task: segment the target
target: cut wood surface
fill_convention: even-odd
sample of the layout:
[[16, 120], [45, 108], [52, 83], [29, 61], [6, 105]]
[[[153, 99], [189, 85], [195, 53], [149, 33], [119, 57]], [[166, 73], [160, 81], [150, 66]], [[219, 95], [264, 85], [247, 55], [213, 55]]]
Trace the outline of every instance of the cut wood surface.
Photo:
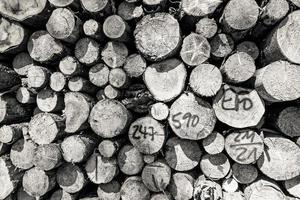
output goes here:
[[131, 77], [138, 77], [142, 76], [147, 66], [147, 64], [144, 58], [139, 54], [132, 54], [127, 57], [125, 62], [123, 68], [128, 76]]
[[36, 168], [46, 171], [52, 170], [62, 164], [63, 159], [60, 146], [59, 145], [59, 144], [52, 143], [50, 144], [39, 145], [39, 146], [35, 148], [34, 154], [32, 162]]
[[221, 33], [222, 34], [218, 34], [213, 37], [210, 42], [211, 48], [211, 53], [214, 57], [218, 58], [222, 58], [226, 57], [233, 51], [234, 47], [234, 43], [233, 39], [229, 35]]
[[176, 135], [182, 138], [192, 140], [197, 140], [202, 139], [206, 137], [211, 134], [216, 122], [216, 117], [212, 108], [208, 102], [197, 97], [191, 92], [186, 92], [179, 97], [170, 107], [170, 113], [168, 121], [172, 129]]
[[196, 27], [195, 32], [205, 37], [206, 38], [211, 38], [217, 33], [218, 27], [216, 21], [212, 18], [205, 17], [201, 19], [196, 23]]
[[169, 193], [165, 192], [161, 193], [157, 193], [152, 195], [150, 200], [167, 200], [172, 199], [172, 197]]
[[228, 179], [224, 179], [222, 183], [222, 189], [226, 192], [230, 193], [234, 193], [234, 192], [238, 191], [239, 187], [239, 186], [238, 182], [235, 179], [231, 178], [226, 178]]
[[132, 176], [132, 177], [127, 178], [121, 187], [121, 192], [120, 190], [122, 200], [146, 200], [150, 199], [150, 193], [148, 189], [144, 184], [141, 177], [136, 176]]
[[111, 85], [107, 85], [104, 89], [104, 91], [103, 91], [105, 96], [109, 99], [117, 99], [121, 97], [122, 95], [121, 91], [120, 90], [116, 88]]
[[80, 0], [82, 7], [85, 10], [94, 16], [94, 17], [99, 18], [111, 13], [111, 2], [108, 0], [99, 1], [97, 0], [90, 0], [88, 1], [84, 0]]
[[175, 199], [177, 200], [192, 199], [193, 195], [194, 185], [195, 180], [194, 179], [191, 175], [187, 173], [183, 173], [177, 172], [172, 175], [168, 189], [174, 198]]
[[36, 102], [39, 109], [44, 112], [54, 112], [62, 110], [64, 107], [64, 103], [63, 98], [64, 98], [62, 94], [46, 88], [47, 89], [44, 89], [39, 92], [38, 93], [36, 97]]
[[120, 42], [108, 42], [101, 52], [102, 59], [109, 67], [114, 68], [120, 67], [123, 66], [126, 60], [126, 58], [128, 55], [128, 50], [125, 44]]
[[121, 68], [115, 68], [111, 70], [110, 69], [109, 78], [109, 84], [116, 88], [125, 88], [129, 83], [129, 79], [125, 71]]
[[93, 19], [88, 19], [90, 20], [85, 21], [83, 25], [83, 31], [85, 35], [99, 41], [103, 41], [104, 39], [104, 35], [102, 25], [100, 23]]
[[27, 74], [28, 80], [28, 87], [36, 89], [40, 89], [45, 87], [48, 83], [50, 76], [51, 73], [50, 72], [47, 68], [39, 66], [33, 65], [31, 65], [28, 70]]
[[72, 6], [72, 5], [77, 3], [80, 1], [76, 0], [49, 0], [50, 3], [56, 7], [65, 7]]
[[25, 87], [20, 87], [16, 92], [16, 98], [20, 103], [25, 104], [31, 104], [36, 103], [36, 91], [30, 89]]
[[284, 182], [285, 189], [292, 195], [298, 198], [300, 198], [300, 176], [297, 176], [297, 177], [287, 180]]
[[141, 18], [144, 14], [143, 6], [140, 5], [140, 6], [133, 4], [135, 3], [131, 3], [124, 1], [119, 4], [117, 14], [125, 20], [128, 21], [133, 20], [137, 20]]
[[22, 52], [18, 54], [17, 54], [14, 58], [12, 62], [12, 66], [15, 72], [20, 75], [22, 76], [26, 76], [27, 74], [27, 72], [30, 66], [33, 65], [34, 61], [33, 60], [27, 52]]
[[232, 166], [232, 170], [233, 178], [238, 182], [242, 184], [249, 184], [253, 182], [257, 179], [258, 175], [258, 171], [256, 167], [254, 165], [246, 164], [242, 164], [234, 163]]
[[236, 50], [238, 52], [244, 52], [248, 54], [255, 60], [258, 58], [260, 51], [259, 53], [259, 49], [255, 43], [251, 41], [244, 41], [237, 45]]
[[86, 37], [79, 40], [78, 40], [76, 44], [74, 53], [76, 58], [83, 64], [89, 66], [96, 64], [100, 58], [100, 45], [95, 40]]
[[107, 158], [109, 158], [115, 155], [125, 142], [124, 139], [118, 139], [112, 140], [106, 139], [101, 141], [98, 147], [99, 153], [103, 156]]
[[71, 56], [65, 56], [59, 63], [59, 68], [62, 73], [67, 76], [73, 76], [85, 74], [86, 72], [85, 68], [80, 63], [75, 57]]
[[155, 154], [144, 154], [143, 157], [143, 161], [148, 164], [155, 162], [157, 160], [158, 154], [157, 153]]
[[182, 8], [185, 14], [190, 16], [197, 17], [201, 17], [205, 16], [214, 12], [217, 8], [223, 1], [224, 0], [203, 0], [205, 1], [197, 0], [183, 0], [182, 3]]
[[112, 181], [108, 183], [99, 184], [97, 191], [98, 197], [106, 200], [120, 200], [121, 196], [120, 193], [121, 186], [119, 182], [115, 181]]
[[66, 78], [64, 74], [60, 72], [53, 72], [55, 73], [51, 74], [49, 82], [49, 85], [52, 90], [56, 92], [61, 92], [66, 86], [66, 82], [67, 82]]
[[1, 126], [0, 131], [0, 142], [8, 144], [12, 144], [13, 143], [22, 137], [23, 137], [23, 130], [22, 132], [23, 127], [27, 127], [28, 125], [28, 123], [19, 123], [21, 124], [17, 124], [5, 125]]
[[131, 37], [131, 30], [129, 26], [126, 21], [123, 20], [120, 16], [116, 15], [112, 15], [108, 17], [107, 17], [104, 22], [103, 25], [103, 31], [106, 36], [111, 39], [114, 40], [121, 42], [126, 42], [130, 41]]
[[110, 70], [107, 65], [103, 64], [102, 62], [91, 67], [89, 71], [89, 78], [90, 82], [94, 84], [95, 86], [99, 87], [103, 87], [108, 83], [109, 79]]
[[214, 200], [222, 199], [222, 190], [221, 186], [217, 183], [213, 181], [207, 179], [202, 175], [200, 175], [194, 184], [194, 191], [193, 195], [194, 199], [205, 200], [208, 198]]
[[76, 200], [77, 195], [76, 194], [72, 194], [68, 193], [61, 189], [56, 190], [52, 195], [51, 194], [50, 200]]
[[225, 144], [225, 140], [223, 135], [218, 132], [214, 131], [214, 132], [202, 140], [202, 144], [204, 149], [207, 153], [212, 155], [220, 153], [224, 150]]
[[287, 14], [289, 10], [289, 6], [288, 1], [284, 0], [271, 0], [263, 7], [263, 11], [260, 15], [260, 19], [261, 18], [264, 24], [269, 26], [273, 25], [278, 22], [287, 15]]
[[164, 120], [168, 118], [169, 114], [169, 109], [167, 105], [163, 103], [159, 102], [154, 104], [153, 104], [150, 109], [150, 113], [153, 118], [157, 120]]
[[85, 93], [92, 94], [96, 93], [97, 89], [97, 87], [96, 87], [92, 84], [91, 83], [88, 79], [83, 78], [79, 76], [74, 76], [76, 77], [72, 77], [68, 82], [68, 88], [73, 92], [81, 92]]
[[185, 67], [183, 63], [176, 59], [168, 59], [161, 62], [155, 63], [147, 67], [144, 73], [143, 78], [146, 85], [149, 90], [155, 99], [159, 101], [165, 101], [167, 102], [172, 100], [180, 94], [183, 90], [185, 85], [185, 81], [187, 77], [187, 72]]

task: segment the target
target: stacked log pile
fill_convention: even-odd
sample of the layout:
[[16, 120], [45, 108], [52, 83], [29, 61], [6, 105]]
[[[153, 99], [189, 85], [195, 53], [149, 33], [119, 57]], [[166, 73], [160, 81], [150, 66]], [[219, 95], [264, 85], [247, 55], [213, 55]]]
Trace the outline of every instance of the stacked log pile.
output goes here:
[[212, 200], [300, 200], [300, 0], [25, 0], [0, 0], [0, 200]]

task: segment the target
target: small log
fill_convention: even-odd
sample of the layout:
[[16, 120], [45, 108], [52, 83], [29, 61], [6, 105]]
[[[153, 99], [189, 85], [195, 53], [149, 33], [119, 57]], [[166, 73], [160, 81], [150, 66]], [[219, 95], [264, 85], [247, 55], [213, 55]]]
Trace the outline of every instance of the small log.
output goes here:
[[28, 125], [28, 123], [21, 123], [19, 124], [3, 125], [0, 129], [0, 142], [7, 144], [11, 144], [13, 143], [22, 137], [23, 137], [23, 130], [22, 132], [23, 127], [27, 127]]
[[63, 73], [59, 72], [53, 72], [55, 73], [51, 74], [50, 78], [49, 85], [52, 90], [56, 92], [61, 92], [66, 86], [67, 81], [66, 78]]
[[33, 60], [27, 52], [22, 52], [18, 54], [14, 57], [12, 64], [12, 66], [15, 72], [21, 76], [26, 76], [27, 74], [27, 72], [30, 66], [34, 64], [34, 62]]
[[110, 181], [112, 182], [101, 184], [99, 185], [97, 190], [97, 194], [100, 199], [111, 200], [120, 200], [121, 196], [120, 192], [121, 188], [121, 186], [119, 182], [117, 181]]
[[78, 75], [82, 75], [86, 74], [86, 70], [83, 65], [81, 65], [77, 59], [75, 57], [71, 56], [66, 56], [60, 61], [59, 66], [60, 71], [65, 75], [69, 77], [75, 76]]
[[79, 40], [78, 40], [75, 47], [75, 51], [74, 53], [76, 58], [83, 64], [89, 66], [91, 66], [95, 64], [99, 61], [100, 57], [100, 45], [94, 40], [90, 38], [83, 38]]
[[116, 136], [119, 135], [124, 132], [129, 125], [131, 119], [131, 115], [124, 105], [118, 101], [114, 100], [104, 99], [106, 100], [99, 101], [93, 108], [90, 114], [89, 121], [91, 127], [94, 132], [100, 136], [104, 138], [111, 138]]
[[300, 198], [300, 176], [297, 176], [297, 177], [284, 181], [284, 185], [285, 189], [289, 192], [288, 193], [295, 197]]
[[204, 176], [205, 175], [201, 175], [195, 182], [194, 187], [194, 193], [193, 195], [194, 199], [201, 200], [208, 200], [206, 199], [215, 200], [222, 199], [222, 190], [221, 186], [217, 183], [211, 180], [207, 180]]
[[213, 155], [221, 153], [224, 149], [225, 145], [225, 140], [223, 136], [218, 132], [214, 131], [214, 132], [202, 140], [202, 144], [205, 151], [209, 154]]
[[271, 26], [275, 24], [285, 17], [288, 14], [289, 10], [289, 3], [285, 0], [270, 0], [266, 5], [262, 7], [262, 13], [260, 13], [260, 18], [263, 23], [268, 26]]
[[138, 150], [138, 149], [131, 145], [124, 145], [120, 150], [118, 153], [117, 162], [118, 160], [118, 165], [122, 173], [126, 174], [127, 175], [134, 175], [140, 173], [142, 170], [144, 165], [143, 156]]
[[117, 161], [116, 157], [106, 158], [102, 156], [98, 153], [93, 153], [90, 157], [86, 163], [85, 168], [88, 177], [91, 181], [92, 182], [96, 184], [108, 183], [112, 181], [115, 176], [118, 175], [119, 170], [117, 165]]
[[227, 178], [229, 179], [224, 179], [222, 183], [222, 188], [225, 192], [232, 193], [237, 192], [239, 188], [239, 184], [238, 183], [235, 179], [231, 178]]
[[209, 43], [205, 37], [199, 34], [193, 33], [191, 33], [183, 39], [183, 41], [180, 53], [181, 58], [185, 64], [186, 64], [190, 66], [196, 66], [201, 64], [207, 60], [210, 56], [210, 54], [211, 48]]
[[172, 197], [169, 193], [165, 192], [161, 193], [158, 193], [154, 194], [153, 193], [150, 200], [168, 200], [172, 199]]
[[258, 125], [258, 124], [262, 118], [265, 111], [264, 103], [258, 95], [258, 93], [254, 90], [226, 85], [224, 85], [222, 89], [218, 92], [216, 97], [214, 98], [213, 105], [214, 110], [217, 117], [220, 121], [230, 126], [237, 128], [242, 128], [254, 126]]
[[204, 175], [210, 179], [214, 180], [218, 180], [225, 177], [229, 172], [230, 170], [230, 163], [228, 159], [225, 154], [221, 153], [219, 154], [213, 155], [207, 154], [202, 157], [200, 161], [200, 168]]
[[68, 88], [73, 92], [82, 92], [90, 94], [92, 94], [96, 93], [97, 89], [97, 87], [90, 83], [90, 81], [86, 79], [79, 76], [75, 76], [77, 77], [72, 77], [68, 82]]
[[258, 175], [258, 173], [257, 169], [254, 165], [246, 164], [247, 165], [243, 164], [234, 163], [232, 166], [232, 169], [233, 177], [238, 183], [245, 184], [249, 184], [253, 182], [257, 179]]
[[60, 167], [57, 171], [56, 178], [58, 184], [63, 190], [64, 191], [68, 193], [73, 194], [82, 190], [82, 189], [87, 183], [87, 179], [86, 179], [84, 171], [79, 167], [76, 165], [70, 163], [66, 163]]
[[28, 169], [32, 167], [33, 167], [34, 164], [33, 163], [34, 153], [37, 146], [33, 141], [29, 140], [27, 141], [23, 139], [19, 139], [18, 141], [13, 144], [11, 149], [10, 152], [10, 157], [12, 164], [20, 169]]
[[112, 12], [112, 8], [111, 1], [107, 0], [100, 1], [96, 0], [90, 0], [88, 1], [84, 0], [80, 0], [82, 8], [86, 11], [93, 16], [97, 18], [101, 18], [111, 13]]
[[108, 17], [107, 17], [104, 22], [103, 25], [103, 31], [106, 36], [111, 39], [114, 40], [121, 42], [129, 42], [131, 39], [131, 30], [129, 26], [126, 21], [123, 20], [120, 16], [116, 15], [112, 15]]
[[18, 192], [17, 190], [17, 194], [16, 196], [17, 200], [35, 200], [36, 198], [31, 196], [26, 192], [25, 192], [23, 187], [19, 187]]
[[191, 73], [190, 76], [189, 80], [189, 84], [192, 90], [197, 94], [201, 96], [207, 97], [211, 97], [215, 95], [220, 89], [223, 81], [222, 79], [222, 75], [219, 69], [215, 66], [211, 64], [201, 64], [194, 68]]
[[223, 199], [226, 200], [245, 200], [244, 194], [240, 191], [236, 191], [238, 192], [223, 192]]
[[117, 10], [117, 14], [122, 18], [127, 21], [134, 20], [138, 20], [144, 15], [144, 11], [142, 5], [139, 6], [134, 4], [135, 3], [130, 3], [128, 2], [124, 1], [120, 3]]
[[62, 43], [58, 40], [52, 37], [47, 31], [41, 30], [42, 31], [37, 31], [35, 32], [31, 35], [27, 44], [27, 49], [32, 59], [36, 61], [44, 63], [48, 63], [54, 61], [55, 61], [63, 56], [63, 55], [66, 50]]
[[147, 65], [147, 64], [144, 58], [139, 54], [132, 54], [128, 56], [124, 64], [123, 68], [128, 76], [130, 77], [134, 77], [136, 78], [142, 76], [142, 75], [146, 69]]
[[[28, 30], [24, 29], [22, 25], [16, 22], [12, 21], [10, 21], [2, 17], [0, 19], [0, 31], [2, 34], [0, 40], [0, 52], [1, 54], [14, 53], [19, 52], [25, 49], [26, 45], [25, 45], [27, 38], [27, 31]], [[0, 5], [0, 11], [1, 9], [1, 3]]]
[[249, 29], [256, 25], [259, 15], [259, 7], [256, 2], [255, 0], [230, 0], [225, 7], [223, 11], [223, 14], [221, 18], [221, 22], [224, 27], [225, 31], [230, 33], [235, 32], [244, 31]]
[[216, 35], [211, 39], [210, 43], [211, 49], [211, 55], [218, 59], [221, 59], [228, 56], [233, 50], [234, 48], [234, 43], [233, 39], [229, 35], [222, 33]]
[[111, 70], [109, 74], [109, 84], [118, 89], [119, 88], [125, 88], [129, 83], [129, 79], [127, 75], [123, 69], [121, 68], [115, 68]]
[[150, 193], [148, 189], [144, 184], [141, 178], [141, 177], [136, 176], [132, 176], [128, 178], [127, 178], [121, 187], [120, 193], [121, 195], [121, 199], [124, 200], [146, 200], [150, 199]]
[[159, 160], [145, 166], [142, 172], [142, 178], [143, 182], [150, 191], [157, 192], [163, 191], [166, 189], [167, 185], [169, 185], [171, 177], [171, 168], [164, 162], [166, 161]]
[[269, 35], [264, 46], [263, 51], [264, 56], [267, 63], [271, 63], [272, 61], [283, 60], [287, 59], [291, 62], [296, 64], [300, 64], [300, 59], [299, 55], [300, 47], [297, 41], [299, 41], [299, 35], [295, 33], [299, 32], [300, 16], [300, 11], [294, 11], [287, 16]]
[[169, 59], [161, 62], [155, 63], [147, 67], [144, 73], [143, 78], [146, 85], [149, 90], [153, 96], [156, 100], [161, 101], [167, 102], [172, 100], [182, 93], [184, 89], [186, 77], [187, 77], [187, 72], [184, 64], [180, 61], [174, 58], [175, 59]]
[[52, 195], [51, 194], [50, 200], [76, 200], [77, 196], [77, 194], [71, 194], [61, 189], [56, 190]]
[[245, 130], [237, 130], [231, 133], [226, 137], [225, 142], [225, 147], [226, 151], [231, 158], [236, 162], [242, 164], [250, 164], [256, 162], [262, 154], [263, 150], [264, 152], [264, 147], [263, 140], [255, 131], [247, 129], [243, 129]]
[[143, 156], [143, 160], [146, 164], [150, 164], [156, 161], [158, 156], [158, 154], [144, 154]]
[[102, 25], [100, 23], [93, 19], [88, 19], [90, 20], [85, 21], [83, 25], [83, 31], [85, 35], [94, 39], [98, 41], [104, 41], [105, 37], [103, 31]]
[[109, 158], [115, 155], [117, 152], [121, 147], [124, 142], [124, 139], [120, 139], [122, 138], [113, 140], [106, 139], [101, 141], [98, 147], [98, 149], [100, 153], [103, 157]]
[[244, 41], [237, 45], [236, 50], [238, 52], [244, 52], [248, 54], [255, 60], [257, 59], [260, 53], [259, 51], [260, 51], [256, 44], [254, 42], [248, 41]]
[[114, 86], [108, 85], [104, 88], [104, 92], [103, 90], [105, 96], [109, 99], [117, 99], [121, 97], [122, 95], [121, 91], [119, 89], [112, 87]]
[[76, 7], [80, 5], [77, 5], [79, 2], [78, 0], [49, 0], [50, 3], [54, 6], [59, 8], [62, 7], [72, 7], [76, 5], [77, 6]]
[[146, 15], [137, 23], [136, 28], [134, 32], [136, 47], [141, 54], [147, 59], [151, 61], [158, 61], [166, 59], [168, 57], [170, 57], [176, 53], [181, 44], [181, 36], [179, 24], [178, 22], [172, 15], [164, 13], [155, 13], [152, 15]]
[[171, 105], [170, 110], [170, 114], [168, 120], [169, 124], [176, 135], [184, 139], [195, 140], [203, 139], [212, 133], [214, 127], [216, 122], [216, 117], [212, 108], [209, 103], [197, 97], [191, 92], [188, 92], [183, 94]]
[[26, 87], [20, 87], [16, 92], [16, 98], [20, 103], [25, 104], [31, 104], [36, 103], [36, 91], [30, 89]]
[[23, 175], [22, 185], [25, 191], [26, 192], [31, 196], [38, 198], [44, 195], [55, 187], [56, 183], [55, 173], [51, 171], [52, 172], [46, 172], [42, 170], [40, 170], [34, 167], [25, 172], [24, 177]]
[[165, 157], [166, 161], [171, 168], [176, 170], [177, 171], [187, 171], [192, 169], [196, 167], [198, 164], [200, 160], [202, 153], [202, 152], [199, 146], [196, 141], [188, 140], [184, 140], [177, 137], [174, 137], [169, 139], [166, 143], [165, 152]]
[[300, 81], [298, 77], [300, 76], [300, 70], [298, 65], [293, 64], [286, 61], [276, 61], [262, 68], [257, 70], [255, 74], [256, 79], [255, 80], [255, 87], [258, 92], [262, 98], [268, 101], [273, 102], [277, 102], [290, 101], [295, 100], [300, 97], [299, 89]]
[[9, 123], [13, 123], [25, 121], [30, 118], [30, 117], [32, 113], [31, 109], [19, 103], [15, 98], [8, 94], [3, 94], [5, 95], [0, 96], [0, 106], [1, 110], [0, 115], [0, 124]]
[[65, 131], [68, 133], [74, 133], [84, 129], [87, 125], [87, 121], [88, 117], [93, 105], [94, 105], [94, 101], [92, 98], [87, 95], [81, 93], [75, 92], [69, 92], [65, 94], [64, 102], [65, 106], [65, 111], [64, 111], [66, 119], [65, 125], [66, 123]]
[[279, 181], [291, 179], [295, 177], [300, 175], [300, 163], [299, 165], [300, 160], [298, 159], [300, 155], [300, 147], [292, 141], [286, 138], [276, 135], [272, 135], [264, 138], [265, 149], [262, 156], [258, 159], [257, 164], [258, 167], [261, 172], [274, 180]]
[[183, 0], [182, 3], [182, 9], [185, 14], [189, 16], [196, 17], [203, 17], [207, 15], [212, 14], [223, 1], [224, 0], [207, 0], [203, 1], [195, 0]]
[[109, 76], [110, 70], [107, 65], [103, 64], [104, 63], [99, 63], [90, 68], [89, 73], [89, 78], [90, 82], [94, 84], [95, 86], [99, 87], [103, 87], [107, 84], [109, 80]]
[[3, 91], [11, 89], [13, 87], [21, 84], [21, 80], [17, 73], [13, 70], [6, 66], [2, 64], [0, 64], [0, 78], [1, 76], [0, 83], [0, 91]]
[[150, 113], [153, 118], [160, 121], [162, 120], [166, 120], [168, 118], [169, 114], [169, 107], [165, 104], [161, 102], [159, 102], [154, 104], [153, 104], [150, 109]]
[[248, 80], [254, 75], [256, 68], [254, 59], [248, 54], [243, 52], [238, 52], [229, 56], [225, 62], [221, 66], [220, 70], [224, 78], [224, 81], [227, 82], [236, 84], [244, 82]]
[[33, 116], [29, 123], [29, 134], [32, 140], [36, 143], [40, 145], [43, 144], [49, 144], [65, 135], [64, 131], [63, 131], [65, 127], [64, 123], [64, 118], [58, 115], [50, 113], [40, 113], [34, 116]]
[[33, 161], [32, 161], [36, 168], [41, 170], [48, 171], [53, 169], [61, 165], [63, 159], [60, 147], [58, 144], [50, 143], [52, 144], [47, 144], [38, 146], [35, 150], [34, 154]]
[[69, 43], [75, 43], [78, 39], [82, 30], [82, 21], [70, 10], [66, 8], [56, 8], [52, 13], [46, 25], [46, 28], [50, 35], [55, 38]]
[[62, 94], [46, 88], [38, 92], [36, 99], [36, 102], [39, 109], [44, 112], [54, 112], [62, 110], [64, 107], [63, 95]]
[[128, 55], [128, 50], [124, 43], [118, 42], [116, 42], [112, 41], [114, 42], [108, 42], [104, 48], [101, 53], [102, 59], [109, 67], [114, 68], [120, 67], [123, 66], [126, 60], [126, 58]]
[[65, 161], [73, 163], [79, 163], [87, 160], [94, 150], [98, 144], [98, 138], [97, 138], [93, 135], [86, 133], [85, 134], [75, 135], [70, 136], [65, 138], [61, 144], [62, 153]]
[[28, 79], [28, 86], [29, 88], [38, 89], [44, 88], [48, 83], [50, 76], [50, 72], [47, 68], [39, 66], [33, 65], [29, 67], [27, 75]]
[[196, 26], [195, 32], [198, 34], [202, 35], [203, 37], [208, 38], [208, 39], [213, 37], [217, 32], [218, 28], [218, 26], [216, 22], [213, 18], [204, 17], [197, 22], [195, 26]]
[[4, 155], [0, 157], [0, 169], [1, 173], [0, 178], [0, 186], [1, 184], [0, 191], [0, 199], [4, 199], [7, 197], [17, 189], [18, 184], [20, 181], [23, 175], [23, 174], [20, 169], [16, 168], [11, 162], [8, 155]]
[[165, 133], [164, 127], [161, 123], [151, 117], [147, 116], [145, 117], [139, 118], [130, 125], [130, 128], [128, 132], [130, 142], [142, 153], [146, 154], [150, 154], [157, 153], [162, 148], [165, 141], [166, 135], [166, 131]]
[[168, 187], [168, 190], [176, 200], [182, 200], [191, 199], [193, 198], [194, 184], [195, 180], [194, 179], [191, 175], [187, 173], [183, 173], [177, 172], [172, 175], [170, 183]]

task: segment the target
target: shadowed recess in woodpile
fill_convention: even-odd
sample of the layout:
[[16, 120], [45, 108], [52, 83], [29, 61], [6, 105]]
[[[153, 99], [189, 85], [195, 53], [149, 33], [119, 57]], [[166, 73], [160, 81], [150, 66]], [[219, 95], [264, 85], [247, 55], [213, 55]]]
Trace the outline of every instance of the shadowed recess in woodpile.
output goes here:
[[300, 200], [300, 0], [0, 0], [0, 200]]

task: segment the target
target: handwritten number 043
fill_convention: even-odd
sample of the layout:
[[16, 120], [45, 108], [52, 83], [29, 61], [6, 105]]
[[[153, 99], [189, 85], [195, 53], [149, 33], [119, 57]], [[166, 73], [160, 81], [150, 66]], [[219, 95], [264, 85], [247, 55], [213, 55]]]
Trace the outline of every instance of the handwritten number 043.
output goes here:
[[187, 128], [192, 127], [196, 127], [199, 122], [200, 119], [199, 118], [197, 115], [193, 115], [189, 112], [188, 112], [184, 114], [181, 112], [179, 112], [175, 114], [172, 117], [172, 119], [174, 127], [178, 129], [182, 127], [181, 120], [181, 119], [185, 121], [186, 121], [186, 126]]

